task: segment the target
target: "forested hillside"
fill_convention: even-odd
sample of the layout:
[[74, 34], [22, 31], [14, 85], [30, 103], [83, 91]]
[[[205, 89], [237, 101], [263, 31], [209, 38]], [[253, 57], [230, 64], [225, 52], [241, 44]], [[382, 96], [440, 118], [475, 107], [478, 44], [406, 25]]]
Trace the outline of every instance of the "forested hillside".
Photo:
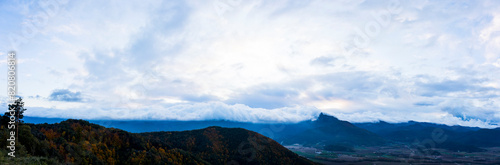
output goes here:
[[[68, 120], [55, 124], [21, 124], [19, 131], [19, 144], [16, 148], [16, 159], [7, 158], [6, 150], [2, 148], [0, 158], [1, 164], [14, 164], [22, 161], [26, 164], [60, 164], [64, 163], [75, 164], [219, 164], [223, 163], [256, 164], [268, 163], [291, 164], [311, 164], [313, 163], [283, 147], [273, 140], [256, 133], [244, 129], [213, 127], [199, 130], [179, 132], [160, 132], [139, 134], [127, 132], [119, 129], [107, 128], [81, 120]], [[7, 129], [1, 126], [0, 137], [8, 139]], [[0, 145], [6, 146], [7, 141], [1, 140]]]

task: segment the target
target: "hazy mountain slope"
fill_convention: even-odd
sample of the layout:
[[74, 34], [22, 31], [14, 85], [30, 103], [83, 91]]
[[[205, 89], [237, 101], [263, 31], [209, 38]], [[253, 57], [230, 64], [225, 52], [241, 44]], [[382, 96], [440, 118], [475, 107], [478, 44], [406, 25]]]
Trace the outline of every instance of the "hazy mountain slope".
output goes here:
[[382, 121], [378, 121], [380, 122], [370, 123], [352, 123], [357, 126], [378, 134], [382, 134], [394, 131], [395, 130], [407, 129], [412, 130], [416, 130], [424, 128], [439, 128], [455, 132], [463, 132], [476, 131], [481, 129], [477, 127], [452, 126], [449, 126], [442, 124], [419, 122], [412, 121], [401, 123], [389, 123]]
[[448, 149], [458, 151], [456, 150], [474, 152], [483, 150], [477, 147], [496, 147], [500, 146], [500, 142], [497, 137], [500, 137], [500, 129], [482, 129], [475, 127], [451, 126], [443, 125], [441, 124], [425, 123], [411, 121], [406, 123], [389, 123], [381, 121], [376, 123], [356, 123], [356, 125], [376, 133], [381, 136], [394, 141], [409, 143], [417, 143], [426, 140], [433, 140], [435, 147]]
[[318, 144], [322, 145], [337, 144], [362, 145], [380, 145], [385, 143], [386, 141], [382, 138], [376, 134], [366, 130], [358, 127], [346, 121], [342, 121], [332, 116], [329, 116], [321, 113], [317, 120], [310, 123], [311, 128], [304, 131], [295, 135], [283, 138], [283, 142], [286, 144], [293, 144], [295, 143], [309, 145], [314, 145]]
[[474, 146], [483, 147], [500, 147], [500, 129], [480, 129], [480, 130], [468, 132], [454, 140], [459, 141], [465, 144], [476, 145]]

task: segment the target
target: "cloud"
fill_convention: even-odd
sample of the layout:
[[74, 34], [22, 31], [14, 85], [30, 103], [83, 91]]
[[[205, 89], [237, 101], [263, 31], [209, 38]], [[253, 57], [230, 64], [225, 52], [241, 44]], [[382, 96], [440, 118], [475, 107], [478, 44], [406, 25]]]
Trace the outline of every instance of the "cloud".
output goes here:
[[495, 122], [499, 120], [495, 116], [498, 112], [497, 107], [498, 102], [496, 102], [490, 99], [473, 99], [467, 100], [453, 99], [449, 99], [440, 104], [439, 106], [441, 110], [448, 113], [453, 116], [460, 118], [463, 120], [469, 120], [474, 119], [486, 121]]
[[136, 109], [118, 108], [109, 109], [97, 108], [93, 108], [85, 109], [81, 108], [59, 109], [54, 109], [38, 107], [34, 107], [30, 108], [30, 114], [41, 117], [56, 117], [71, 118], [94, 119], [112, 119], [163, 120], [180, 120], [184, 121], [189, 120], [193, 120], [197, 121], [202, 120], [223, 120], [260, 123], [285, 122], [296, 122], [315, 119], [319, 115], [320, 111], [318, 108], [301, 106], [291, 107], [285, 107], [272, 109], [252, 108], [242, 104], [237, 104], [231, 105], [219, 102], [203, 102], [205, 103], [178, 104], [172, 105], [144, 107]]
[[337, 113], [331, 114], [342, 120], [350, 121], [355, 123], [384, 121], [392, 123], [397, 123], [411, 121], [424, 122], [428, 122], [448, 125], [450, 126], [457, 125], [473, 127], [488, 128], [496, 128], [500, 126], [494, 122], [477, 119], [469, 119], [465, 120], [461, 117], [454, 116], [448, 113], [444, 112], [417, 113], [416, 112], [406, 113], [400, 113], [396, 111], [391, 112], [387, 113], [383, 113], [370, 111], [366, 111], [364, 112], [347, 114], [341, 113]]
[[313, 65], [331, 66], [333, 66], [336, 59], [336, 58], [324, 56], [320, 56], [322, 57], [318, 57], [312, 60], [311, 60], [310, 64]]
[[72, 92], [67, 89], [57, 89], [52, 92], [52, 94], [50, 94], [49, 99], [51, 101], [56, 101], [73, 102], [81, 102], [83, 99], [82, 94], [79, 92]]
[[[72, 1], [61, 7], [61, 12], [50, 19], [37, 35], [19, 47], [18, 53], [23, 69], [20, 73], [20, 94], [28, 96], [52, 96], [47, 100], [32, 97], [28, 106], [46, 108], [70, 118], [69, 109], [81, 113], [73, 117], [97, 117], [84, 112], [98, 107], [99, 112], [115, 118], [133, 118], [133, 115], [117, 116], [118, 112], [132, 115], [136, 110], [144, 114], [141, 118], [152, 118], [166, 113], [174, 119], [187, 119], [188, 113], [196, 107], [211, 113], [237, 111], [238, 116], [255, 111], [263, 113], [250, 118], [218, 115], [214, 117], [200, 110], [195, 112], [204, 114], [194, 119], [269, 120], [288, 121], [278, 117], [259, 118], [271, 110], [295, 107], [296, 113], [311, 115], [305, 110], [318, 111], [303, 107], [315, 107], [325, 112], [342, 115], [360, 116], [345, 119], [352, 120], [365, 117], [373, 120], [393, 117], [395, 121], [412, 120], [425, 120], [428, 114], [450, 114], [449, 122], [462, 123], [454, 118], [466, 120], [472, 118], [483, 121], [500, 122], [500, 92], [498, 34], [500, 4], [495, 1], [467, 2], [454, 2], [436, 1], [430, 2], [398, 1], [402, 11], [393, 13], [383, 26], [375, 13], [383, 13], [395, 3], [357, 0], [353, 1], [310, 1], [300, 2], [292, 0], [274, 1], [228, 1], [223, 12], [213, 4], [221, 2], [216, 1], [133, 1], [121, 2], [87, 1]], [[0, 13], [0, 17], [10, 20], [9, 26], [0, 27], [1, 37], [20, 32], [14, 30], [32, 15], [43, 11], [30, 2], [23, 4], [5, 2], [0, 8], [13, 13]], [[368, 42], [361, 46], [352, 44], [364, 34], [368, 36]], [[291, 115], [294, 111], [287, 111], [290, 121], [301, 118]], [[5, 49], [8, 41], [1, 40], [0, 49]], [[0, 93], [7, 93], [2, 87]], [[60, 92], [52, 89], [66, 89]], [[41, 109], [37, 115], [43, 115]], [[438, 121], [443, 118], [431, 118]]]

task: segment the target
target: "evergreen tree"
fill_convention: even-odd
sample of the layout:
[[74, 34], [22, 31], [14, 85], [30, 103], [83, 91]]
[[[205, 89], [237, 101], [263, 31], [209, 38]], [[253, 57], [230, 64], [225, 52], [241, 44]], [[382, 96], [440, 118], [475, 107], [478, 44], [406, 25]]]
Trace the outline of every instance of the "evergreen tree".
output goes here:
[[22, 120], [24, 116], [23, 114], [27, 109], [24, 108], [24, 103], [22, 100], [22, 98], [18, 98], [14, 103], [8, 105], [9, 108], [7, 112], [5, 112], [1, 119], [2, 126], [6, 126], [10, 120], [11, 114], [10, 110], [14, 110], [15, 113], [13, 113], [15, 117], [15, 120], [16, 124], [21, 123], [23, 123], [23, 120]]

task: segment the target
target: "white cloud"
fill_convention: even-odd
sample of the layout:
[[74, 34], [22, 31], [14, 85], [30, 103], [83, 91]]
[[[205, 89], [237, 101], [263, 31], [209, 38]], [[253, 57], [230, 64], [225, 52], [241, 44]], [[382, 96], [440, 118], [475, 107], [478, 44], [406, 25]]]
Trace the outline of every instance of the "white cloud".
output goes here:
[[247, 122], [265, 123], [276, 122], [296, 122], [315, 119], [319, 115], [320, 110], [313, 107], [288, 107], [272, 109], [252, 108], [245, 105], [239, 104], [230, 105], [219, 102], [206, 102], [204, 103], [178, 104], [163, 107], [159, 106], [154, 106], [142, 107], [138, 109], [118, 108], [111, 109], [91, 108], [51, 108], [33, 107], [29, 109], [32, 115], [43, 117], [62, 117], [71, 118], [94, 119], [130, 119], [153, 120], [197, 120], [223, 120]]
[[484, 56], [487, 60], [486, 63], [491, 64], [497, 66], [500, 59], [499, 53], [497, 52], [500, 52], [500, 47], [497, 45], [500, 45], [500, 13], [493, 13], [492, 16], [493, 17], [490, 23], [483, 29], [479, 32], [479, 36], [478, 39], [484, 48]]
[[[294, 121], [308, 118], [318, 110], [303, 107], [315, 106], [328, 113], [354, 116], [345, 118], [353, 121], [364, 116], [371, 120], [382, 119], [391, 121], [422, 120], [427, 118], [426, 114], [444, 114], [443, 110], [454, 106], [455, 102], [469, 103], [458, 111], [482, 121], [500, 122], [499, 112], [493, 110], [500, 108], [498, 67], [499, 59], [498, 12], [499, 6], [496, 1], [473, 2], [431, 2], [400, 1], [401, 12], [393, 12], [387, 25], [380, 25], [379, 33], [374, 33], [363, 46], [353, 44], [360, 34], [355, 28], [366, 34], [366, 26], [381, 22], [373, 17], [373, 13], [387, 12], [390, 2], [358, 1], [284, 1], [243, 1], [231, 4], [224, 1], [189, 1], [185, 2], [135, 1], [119, 2], [83, 1], [73, 1], [62, 7], [61, 13], [53, 17], [40, 33], [17, 50], [23, 63], [20, 72], [32, 76], [20, 77], [20, 94], [24, 96], [42, 95], [48, 97], [54, 89], [68, 89], [82, 93], [89, 101], [67, 106], [60, 102], [38, 101], [34, 107], [57, 107], [52, 116], [79, 117], [96, 117], [108, 115], [112, 118], [133, 117], [128, 115], [120, 116], [116, 113], [131, 114], [137, 110], [143, 114], [141, 118], [189, 119], [189, 112], [200, 113], [191, 115], [191, 119], [221, 119], [251, 121]], [[28, 15], [39, 12], [34, 7], [11, 4], [17, 8], [24, 8], [21, 15]], [[464, 123], [446, 115], [431, 120], [449, 119], [449, 123]], [[98, 108], [103, 115], [88, 115], [89, 107]], [[16, 32], [1, 26], [0, 35]], [[345, 54], [344, 48], [358, 48], [352, 55]], [[226, 3], [229, 8], [217, 8], [216, 2]], [[31, 115], [43, 115], [43, 108]], [[69, 114], [68, 107], [74, 108], [75, 114]], [[234, 109], [234, 115], [210, 115], [222, 113], [231, 114]], [[295, 106], [293, 111], [284, 109]], [[194, 111], [194, 106], [203, 109]], [[249, 117], [243, 117], [245, 113], [250, 113]]]
[[471, 119], [465, 120], [459, 117], [454, 116], [445, 112], [418, 113], [404, 113], [404, 114], [396, 112], [385, 113], [369, 111], [364, 111], [366, 112], [347, 114], [341, 113], [337, 113], [331, 114], [337, 117], [341, 120], [345, 120], [357, 123], [370, 122], [387, 121], [385, 122], [396, 123], [405, 122], [409, 121], [426, 122], [449, 125], [450, 126], [459, 125], [464, 126], [486, 128], [495, 128], [499, 125], [490, 122], [477, 119]]

